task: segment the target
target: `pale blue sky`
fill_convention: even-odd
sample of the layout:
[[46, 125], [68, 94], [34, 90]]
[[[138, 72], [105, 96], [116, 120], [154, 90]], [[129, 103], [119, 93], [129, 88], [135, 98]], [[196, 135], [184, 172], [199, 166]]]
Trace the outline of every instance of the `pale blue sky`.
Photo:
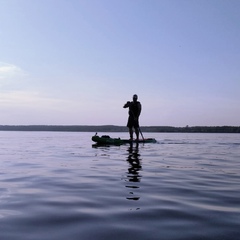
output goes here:
[[104, 124], [125, 125], [127, 120], [127, 110], [122, 108], [125, 102], [132, 99], [133, 94], [138, 94], [143, 108], [140, 122], [142, 126], [160, 125], [181, 126], [193, 126], [240, 125], [240, 0], [234, 0], [0, 0], [0, 124], [23, 124], [106, 125]]

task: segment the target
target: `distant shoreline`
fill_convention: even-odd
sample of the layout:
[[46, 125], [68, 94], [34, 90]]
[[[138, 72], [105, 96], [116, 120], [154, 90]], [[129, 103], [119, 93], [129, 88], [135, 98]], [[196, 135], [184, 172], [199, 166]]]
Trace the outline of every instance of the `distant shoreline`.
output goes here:
[[[126, 132], [128, 131], [127, 127], [123, 126], [107, 125], [0, 125], [0, 131], [45, 131], [68, 132]], [[160, 132], [193, 133], [240, 133], [240, 126], [197, 126], [189, 127], [191, 126], [182, 127], [160, 126], [142, 126], [141, 128], [142, 132]]]

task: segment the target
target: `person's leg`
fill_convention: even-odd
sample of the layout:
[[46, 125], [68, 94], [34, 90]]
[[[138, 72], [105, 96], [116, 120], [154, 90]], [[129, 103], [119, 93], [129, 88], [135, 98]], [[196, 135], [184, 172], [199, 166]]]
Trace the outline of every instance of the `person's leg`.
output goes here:
[[133, 138], [133, 130], [130, 126], [129, 129], [130, 138], [132, 141]]
[[135, 128], [136, 140], [139, 140], [139, 128]]

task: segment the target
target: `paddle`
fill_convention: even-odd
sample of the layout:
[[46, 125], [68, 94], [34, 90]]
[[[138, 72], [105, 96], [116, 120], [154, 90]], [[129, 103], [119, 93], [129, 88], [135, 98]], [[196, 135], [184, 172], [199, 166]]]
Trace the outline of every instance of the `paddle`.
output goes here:
[[143, 140], [144, 140], [144, 138], [141, 130], [139, 126], [138, 129], [141, 135]]

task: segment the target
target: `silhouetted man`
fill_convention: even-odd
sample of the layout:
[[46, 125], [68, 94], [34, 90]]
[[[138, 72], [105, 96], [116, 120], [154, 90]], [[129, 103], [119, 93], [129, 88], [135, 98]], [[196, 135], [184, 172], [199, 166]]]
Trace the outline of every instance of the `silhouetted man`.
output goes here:
[[130, 140], [133, 140], [133, 128], [135, 129], [136, 139], [137, 140], [139, 140], [139, 117], [141, 113], [141, 104], [138, 100], [138, 97], [135, 93], [133, 96], [133, 100], [132, 102], [128, 101], [123, 107], [124, 108], [129, 108], [129, 115], [127, 125], [128, 129], [129, 127]]

